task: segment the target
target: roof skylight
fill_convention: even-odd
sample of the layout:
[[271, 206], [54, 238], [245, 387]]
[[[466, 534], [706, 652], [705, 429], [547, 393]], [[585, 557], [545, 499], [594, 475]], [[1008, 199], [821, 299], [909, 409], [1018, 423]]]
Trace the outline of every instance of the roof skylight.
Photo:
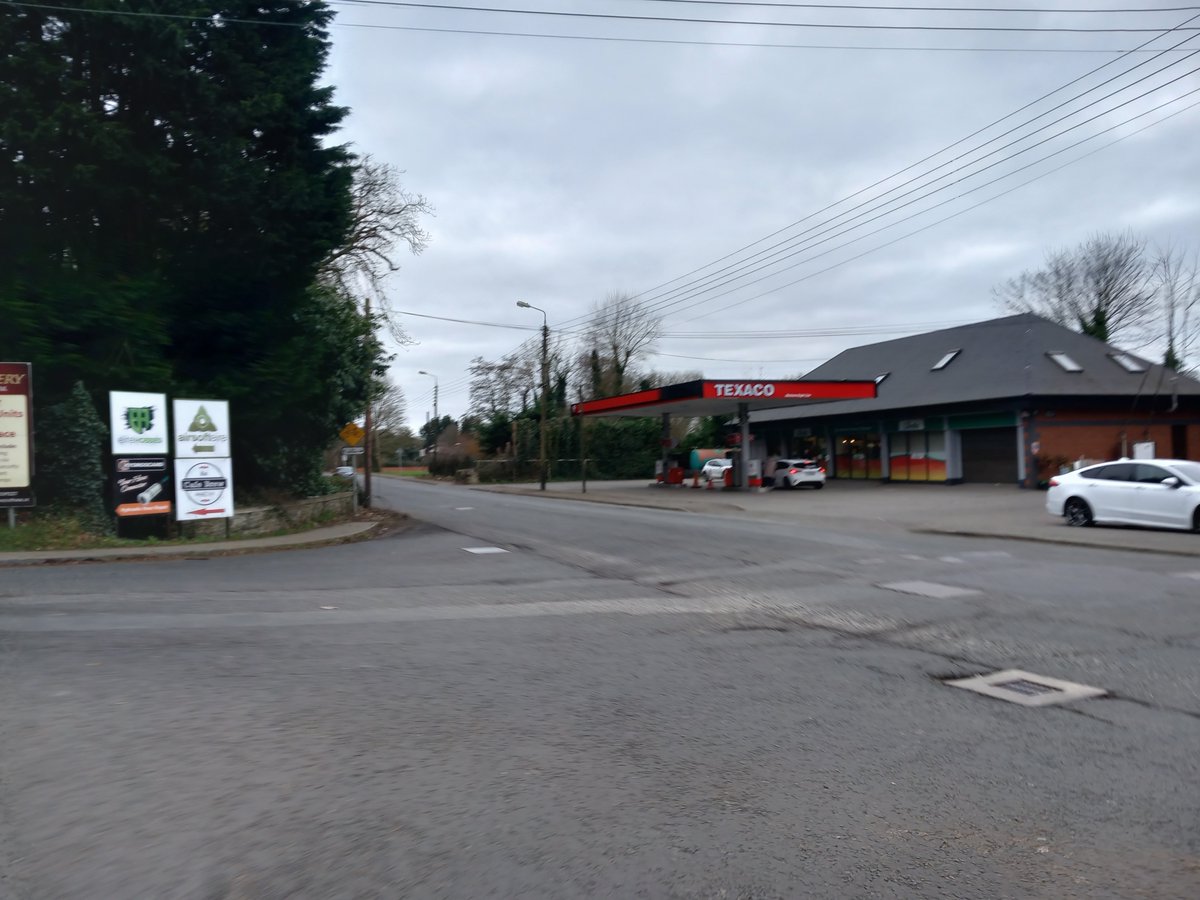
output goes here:
[[961, 351], [960, 349], [955, 349], [946, 353], [931, 369], [931, 371], [938, 371], [945, 368]]
[[1078, 373], [1083, 371], [1083, 367], [1067, 354], [1063, 352], [1052, 351], [1046, 354], [1051, 359], [1065, 371], [1071, 373]]
[[1128, 372], [1133, 373], [1142, 373], [1147, 371], [1147, 365], [1134, 357], [1124, 353], [1117, 352], [1108, 354], [1113, 361]]

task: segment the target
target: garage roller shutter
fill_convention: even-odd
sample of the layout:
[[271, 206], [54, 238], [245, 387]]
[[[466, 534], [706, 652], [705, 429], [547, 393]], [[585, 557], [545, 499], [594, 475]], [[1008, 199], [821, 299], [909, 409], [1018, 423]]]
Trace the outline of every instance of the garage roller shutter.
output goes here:
[[987, 428], [960, 431], [964, 482], [980, 483], [1016, 483], [1018, 478], [1017, 441], [1016, 428]]

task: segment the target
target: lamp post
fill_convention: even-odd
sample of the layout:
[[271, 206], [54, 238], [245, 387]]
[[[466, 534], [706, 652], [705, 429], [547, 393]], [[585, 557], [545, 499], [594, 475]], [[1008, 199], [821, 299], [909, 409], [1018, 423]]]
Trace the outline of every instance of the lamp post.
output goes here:
[[546, 311], [519, 299], [516, 303], [517, 307], [532, 309], [543, 314], [541, 361], [541, 374], [542, 388], [540, 434], [540, 490], [545, 491], [547, 475], [546, 440], [548, 392], [549, 387], [548, 366], [548, 347], [549, 331]]
[[437, 460], [438, 438], [440, 431], [440, 422], [438, 416], [438, 390], [439, 386], [438, 377], [433, 373], [423, 370], [419, 370], [418, 374], [425, 375], [434, 378], [435, 384], [433, 396], [433, 406], [434, 426], [431, 432], [433, 439], [433, 457], [435, 464]]

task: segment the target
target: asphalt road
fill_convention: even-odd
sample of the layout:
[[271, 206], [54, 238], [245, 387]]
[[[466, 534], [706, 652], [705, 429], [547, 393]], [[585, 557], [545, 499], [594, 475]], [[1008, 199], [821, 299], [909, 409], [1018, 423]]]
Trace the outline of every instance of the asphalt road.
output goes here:
[[[380, 541], [260, 556], [0, 570], [0, 898], [494, 898], [1195, 897], [1200, 894], [1200, 563], [1173, 556], [820, 526], [548, 500], [381, 479], [376, 491], [415, 518], [412, 528]], [[1033, 710], [948, 686], [940, 679], [1013, 667], [1109, 690], [1105, 698]]]

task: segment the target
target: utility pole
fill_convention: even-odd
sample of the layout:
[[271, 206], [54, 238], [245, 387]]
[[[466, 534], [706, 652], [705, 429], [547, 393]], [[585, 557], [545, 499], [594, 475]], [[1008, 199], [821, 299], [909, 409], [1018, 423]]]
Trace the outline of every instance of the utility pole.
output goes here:
[[549, 330], [547, 316], [545, 311], [524, 301], [518, 300], [517, 307], [533, 309], [542, 313], [543, 317], [541, 359], [541, 378], [542, 386], [540, 436], [540, 490], [545, 491], [547, 478], [547, 456], [546, 443], [548, 410], [547, 410], [549, 386], [548, 355]]
[[440, 422], [438, 414], [438, 396], [439, 384], [438, 377], [434, 374], [424, 370], [419, 370], [419, 374], [433, 377], [435, 381], [435, 385], [433, 393], [433, 427], [430, 431], [430, 436], [433, 437], [433, 458], [435, 464], [437, 460], [438, 450], [438, 442], [440, 435]]
[[[371, 504], [372, 492], [372, 455], [374, 450], [372, 432], [372, 398], [371, 393], [375, 383], [373, 370], [368, 373], [368, 394], [364, 422], [365, 428], [363, 453], [364, 461], [364, 507], [369, 508]], [[371, 323], [371, 299], [368, 291], [365, 298], [365, 316], [367, 321]], [[357, 483], [353, 489], [357, 493]]]

